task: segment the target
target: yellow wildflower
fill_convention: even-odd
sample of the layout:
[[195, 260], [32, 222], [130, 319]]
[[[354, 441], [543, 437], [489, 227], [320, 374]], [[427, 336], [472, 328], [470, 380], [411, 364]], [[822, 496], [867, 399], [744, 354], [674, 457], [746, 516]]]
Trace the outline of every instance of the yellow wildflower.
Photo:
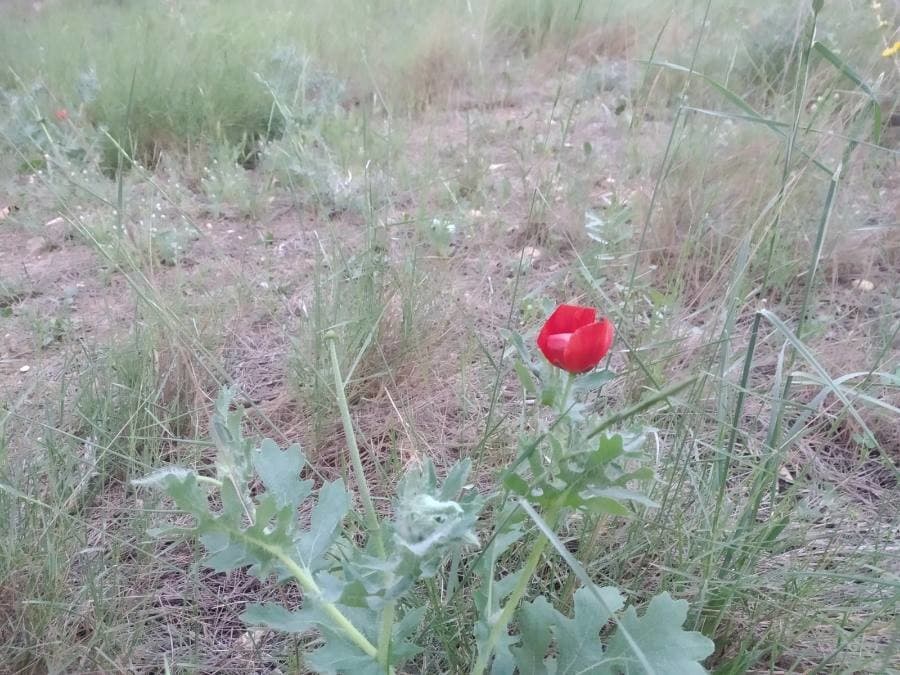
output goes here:
[[894, 43], [894, 44], [883, 51], [882, 54], [883, 57], [890, 57], [900, 53], [900, 41]]

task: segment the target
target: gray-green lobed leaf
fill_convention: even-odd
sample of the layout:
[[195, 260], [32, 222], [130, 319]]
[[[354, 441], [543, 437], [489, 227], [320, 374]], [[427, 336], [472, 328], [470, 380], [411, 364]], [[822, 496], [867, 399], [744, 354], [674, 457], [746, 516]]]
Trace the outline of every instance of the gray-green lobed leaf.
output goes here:
[[713, 642], [699, 633], [682, 630], [687, 614], [687, 601], [674, 601], [666, 592], [653, 598], [642, 617], [638, 617], [634, 608], [628, 608], [619, 618], [606, 648], [601, 641], [601, 632], [625, 604], [621, 595], [614, 587], [599, 588], [596, 595], [585, 587], [575, 592], [573, 617], [569, 618], [551, 606], [543, 596], [523, 605], [518, 616], [519, 644], [510, 648], [520, 675], [644, 675], [648, 672], [643, 664], [647, 664], [655, 675], [701, 675], [706, 672], [700, 663], [713, 652]]
[[312, 481], [301, 481], [299, 475], [306, 461], [298, 445], [293, 445], [282, 451], [272, 439], [265, 439], [253, 456], [253, 466], [266, 487], [267, 493], [273, 496], [280, 507], [291, 507], [296, 509], [299, 505], [309, 494], [312, 488]]
[[295, 611], [291, 611], [284, 607], [275, 603], [250, 604], [239, 617], [250, 626], [263, 626], [275, 630], [287, 633], [304, 633], [318, 626], [322, 621], [320, 616], [313, 610], [305, 608]]
[[[626, 629], [657, 675], [702, 675], [707, 672], [700, 663], [714, 652], [714, 643], [700, 632], [682, 630], [688, 611], [688, 603], [684, 600], [673, 600], [669, 594], [664, 592], [651, 600], [643, 615], [639, 617], [633, 607], [628, 608], [620, 619], [621, 626]], [[631, 649], [620, 630], [609, 641], [608, 658], [619, 662], [618, 671], [630, 675], [644, 672], [635, 660]]]
[[309, 569], [314, 571], [321, 568], [324, 564], [321, 558], [327, 551], [333, 542], [340, 526], [349, 509], [350, 503], [350, 496], [346, 489], [342, 479], [324, 484], [318, 493], [318, 502], [312, 511], [309, 531], [302, 534], [298, 539], [296, 545], [296, 551], [304, 565]]
[[178, 466], [169, 466], [160, 468], [141, 478], [132, 480], [132, 484], [136, 486], [163, 489], [167, 489], [171, 481], [183, 481], [194, 472], [188, 469]]

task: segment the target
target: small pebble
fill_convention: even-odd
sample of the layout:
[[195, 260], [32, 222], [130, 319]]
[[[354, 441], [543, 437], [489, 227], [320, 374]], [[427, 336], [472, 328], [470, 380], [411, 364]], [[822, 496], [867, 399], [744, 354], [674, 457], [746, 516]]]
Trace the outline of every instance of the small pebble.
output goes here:
[[526, 246], [523, 250], [523, 256], [525, 260], [534, 263], [540, 260], [542, 256], [541, 250], [535, 247], [531, 246]]
[[865, 279], [854, 279], [851, 283], [851, 287], [858, 290], [866, 292], [874, 290], [875, 285], [872, 281]]

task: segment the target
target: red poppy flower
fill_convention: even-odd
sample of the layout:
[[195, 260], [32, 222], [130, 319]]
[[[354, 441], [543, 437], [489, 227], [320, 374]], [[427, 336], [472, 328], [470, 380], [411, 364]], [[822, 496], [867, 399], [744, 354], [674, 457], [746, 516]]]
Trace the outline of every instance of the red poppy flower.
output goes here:
[[612, 344], [614, 331], [612, 323], [606, 318], [597, 319], [595, 308], [563, 304], [559, 306], [546, 321], [537, 338], [537, 344], [541, 351], [552, 364], [571, 373], [582, 373], [593, 369], [609, 350]]
[[67, 109], [63, 108], [55, 110], [55, 116], [57, 120], [61, 122], [67, 120], [69, 116]]

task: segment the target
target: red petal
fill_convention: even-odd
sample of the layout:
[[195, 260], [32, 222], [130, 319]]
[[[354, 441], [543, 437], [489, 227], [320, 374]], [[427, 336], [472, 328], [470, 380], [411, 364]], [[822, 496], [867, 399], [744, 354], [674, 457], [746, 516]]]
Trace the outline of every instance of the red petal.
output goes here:
[[573, 334], [571, 333], [556, 334], [548, 335], [542, 350], [549, 361], [556, 366], [562, 368], [565, 350]]
[[572, 333], [582, 326], [592, 324], [596, 319], [596, 312], [594, 308], [562, 304], [557, 307], [544, 324], [536, 340], [538, 346], [551, 363], [559, 367], [563, 367], [557, 362], [561, 356], [556, 355], [554, 350], [549, 349], [548, 340], [550, 335], [565, 333]]
[[572, 373], [580, 373], [592, 370], [607, 353], [612, 345], [614, 330], [611, 322], [604, 318], [599, 321], [583, 327], [575, 331], [565, 348], [562, 361], [561, 367]]
[[579, 328], [590, 324], [596, 322], [596, 309], [591, 307], [561, 304], [556, 309], [547, 320], [544, 325], [542, 332], [546, 330], [549, 334], [562, 333], [573, 333]]

